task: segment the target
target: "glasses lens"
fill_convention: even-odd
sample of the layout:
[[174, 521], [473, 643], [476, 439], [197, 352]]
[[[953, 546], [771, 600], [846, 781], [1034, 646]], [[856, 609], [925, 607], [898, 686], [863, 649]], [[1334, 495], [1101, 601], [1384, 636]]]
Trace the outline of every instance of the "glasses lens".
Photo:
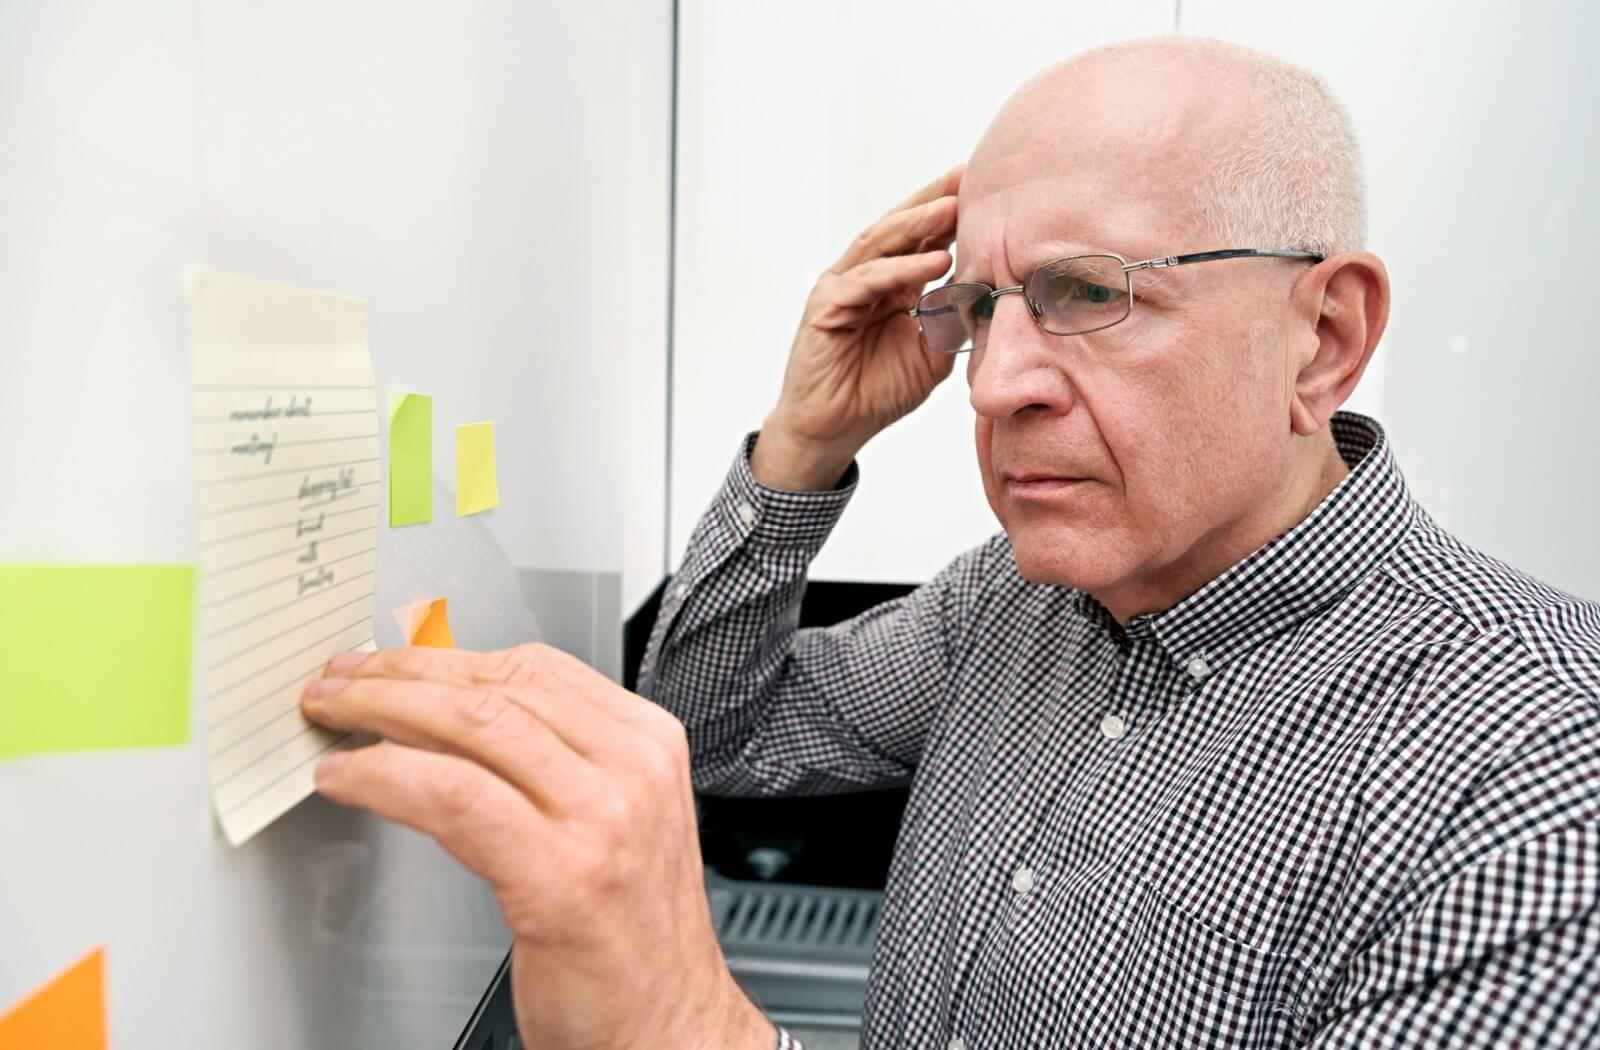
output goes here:
[[1025, 290], [1037, 313], [1041, 326], [1051, 334], [1068, 335], [1091, 331], [1112, 325], [1127, 317], [1131, 308], [1128, 275], [1122, 268], [1122, 261], [1115, 256], [1080, 256], [1046, 264], [1032, 275]]
[[951, 284], [928, 292], [919, 301], [917, 314], [922, 337], [929, 350], [945, 353], [958, 353], [985, 345], [993, 304], [988, 286], [976, 284]]

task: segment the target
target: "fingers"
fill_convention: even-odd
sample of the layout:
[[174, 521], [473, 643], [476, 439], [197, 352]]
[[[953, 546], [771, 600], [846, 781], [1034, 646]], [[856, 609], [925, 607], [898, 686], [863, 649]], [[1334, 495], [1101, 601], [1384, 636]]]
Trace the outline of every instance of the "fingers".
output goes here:
[[559, 735], [532, 712], [496, 688], [466, 688], [428, 680], [352, 679], [324, 678], [310, 683], [301, 706], [308, 719], [337, 730], [371, 732], [403, 745], [460, 755], [484, 766], [548, 809], [573, 813], [599, 780], [597, 769], [586, 757], [606, 748], [615, 737], [613, 721], [595, 714]]
[[553, 845], [550, 827], [513, 787], [467, 759], [393, 744], [381, 744], [346, 752], [334, 752], [317, 767], [317, 790], [334, 802], [362, 808], [433, 837], [460, 862], [499, 889], [527, 880], [530, 858], [549, 854]]
[[812, 321], [821, 327], [833, 327], [859, 323], [866, 314], [877, 313], [879, 305], [885, 298], [906, 296], [907, 308], [924, 285], [942, 276], [949, 268], [953, 259], [948, 251], [942, 249], [913, 255], [892, 256], [868, 260], [845, 273], [824, 275], [817, 285], [817, 294], [824, 298], [815, 312]]
[[[330, 663], [327, 674], [347, 678], [385, 678], [401, 680], [430, 680], [468, 687], [491, 685], [510, 687], [517, 699], [544, 712], [545, 708], [535, 700], [549, 700], [551, 710], [578, 705], [592, 705], [619, 722], [630, 723], [641, 717], [636, 708], [656, 706], [615, 687], [610, 681], [572, 656], [546, 645], [530, 644], [509, 649], [482, 653], [466, 650], [415, 647], [380, 650], [367, 654], [344, 654]], [[548, 695], [558, 689], [562, 695]]]
[[654, 703], [622, 689], [578, 659], [546, 645], [532, 644], [489, 653], [416, 647], [375, 651], [358, 660], [347, 654], [330, 663], [329, 674], [354, 681], [429, 681], [455, 687], [471, 695], [492, 690], [525, 709], [573, 750], [592, 758], [611, 753], [630, 737], [643, 733], [658, 741], [669, 740], [682, 729], [674, 716]]
[[958, 200], [953, 196], [943, 196], [905, 209], [891, 212], [859, 235], [830, 270], [835, 273], [842, 273], [868, 260], [920, 250], [928, 246], [949, 244], [955, 233]]

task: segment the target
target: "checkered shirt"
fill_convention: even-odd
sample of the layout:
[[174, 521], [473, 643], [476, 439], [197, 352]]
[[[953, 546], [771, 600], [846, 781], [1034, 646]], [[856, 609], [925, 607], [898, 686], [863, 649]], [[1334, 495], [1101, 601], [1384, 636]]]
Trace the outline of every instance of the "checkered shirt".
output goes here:
[[1004, 534], [963, 555], [921, 589], [830, 629], [796, 629], [806, 572], [858, 481], [854, 467], [835, 492], [796, 494], [761, 489], [747, 468], [751, 437], [697, 531], [664, 601], [644, 668], [644, 690], [686, 723], [698, 789], [717, 794], [793, 795], [911, 784], [888, 884], [863, 1018], [863, 1048], [1378, 1047], [1600, 1047], [1600, 606], [1568, 596], [1458, 542], [1411, 500], [1381, 428], [1368, 418], [1341, 413], [1332, 430], [1351, 473], [1308, 518], [1170, 609], [1119, 625], [1084, 592], [1022, 580]]

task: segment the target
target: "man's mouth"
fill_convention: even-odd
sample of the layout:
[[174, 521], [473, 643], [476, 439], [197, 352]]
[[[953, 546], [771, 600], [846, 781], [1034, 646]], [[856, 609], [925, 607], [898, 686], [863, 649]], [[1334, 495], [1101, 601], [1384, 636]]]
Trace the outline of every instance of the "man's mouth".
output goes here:
[[1082, 476], [1033, 472], [1021, 472], [1014, 474], [1006, 474], [1002, 476], [1004, 486], [1012, 495], [1024, 497], [1045, 497], [1066, 494], [1088, 483], [1091, 479]]

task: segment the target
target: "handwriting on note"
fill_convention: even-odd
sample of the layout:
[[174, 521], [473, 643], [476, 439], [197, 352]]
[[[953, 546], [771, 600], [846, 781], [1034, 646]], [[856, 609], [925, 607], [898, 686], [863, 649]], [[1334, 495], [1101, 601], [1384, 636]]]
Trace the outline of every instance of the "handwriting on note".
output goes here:
[[239, 845], [311, 792], [311, 770], [320, 755], [345, 743], [345, 737], [306, 723], [297, 708], [301, 688], [334, 654], [372, 645], [371, 608], [380, 503], [379, 416], [366, 343], [361, 302], [220, 274], [201, 274], [191, 290], [197, 498], [201, 548], [200, 632], [209, 765], [214, 807], [228, 841]]

